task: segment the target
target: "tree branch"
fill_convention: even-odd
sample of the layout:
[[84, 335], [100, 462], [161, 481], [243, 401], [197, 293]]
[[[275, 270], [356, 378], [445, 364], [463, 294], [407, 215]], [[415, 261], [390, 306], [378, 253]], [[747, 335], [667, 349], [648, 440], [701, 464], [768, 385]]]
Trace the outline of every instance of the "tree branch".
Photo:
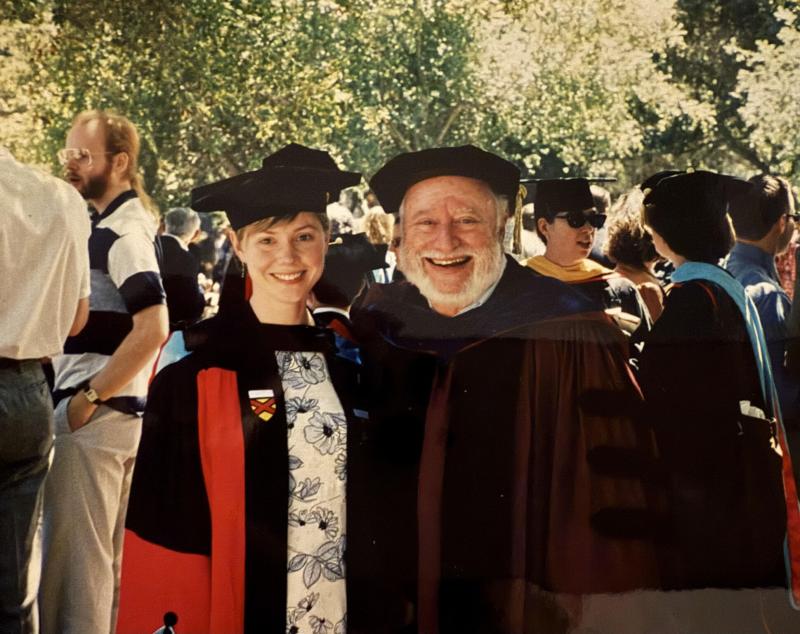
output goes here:
[[410, 142], [406, 139], [391, 121], [386, 121], [390, 133], [397, 143], [398, 143], [408, 152], [413, 152], [414, 148]]
[[465, 103], [461, 103], [452, 108], [440, 132], [436, 138], [436, 146], [441, 145], [447, 133], [452, 125], [465, 107]]
[[756, 151], [742, 140], [735, 137], [727, 126], [721, 124], [718, 128], [720, 135], [731, 150], [732, 151], [746, 161], [766, 174], [770, 170], [769, 164], [762, 160]]

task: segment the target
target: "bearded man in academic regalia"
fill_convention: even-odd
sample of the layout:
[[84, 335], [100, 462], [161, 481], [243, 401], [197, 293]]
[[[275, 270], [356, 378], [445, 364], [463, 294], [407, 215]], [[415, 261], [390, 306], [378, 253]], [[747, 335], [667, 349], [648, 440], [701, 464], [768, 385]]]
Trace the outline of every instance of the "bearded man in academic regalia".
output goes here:
[[579, 602], [564, 598], [594, 593], [616, 593], [657, 584], [652, 544], [658, 512], [658, 493], [649, 485], [656, 454], [650, 433], [633, 419], [641, 397], [627, 365], [625, 338], [604, 314], [568, 285], [519, 265], [502, 250], [504, 227], [517, 199], [520, 172], [512, 163], [472, 146], [424, 150], [398, 156], [387, 163], [369, 182], [386, 210], [398, 213], [403, 237], [398, 261], [408, 281], [371, 287], [353, 318], [373, 399], [365, 459], [350, 462], [348, 477], [363, 484], [357, 506], [371, 511], [349, 517], [350, 579], [370, 580], [359, 592], [347, 626], [357, 632], [554, 632], [572, 627]]

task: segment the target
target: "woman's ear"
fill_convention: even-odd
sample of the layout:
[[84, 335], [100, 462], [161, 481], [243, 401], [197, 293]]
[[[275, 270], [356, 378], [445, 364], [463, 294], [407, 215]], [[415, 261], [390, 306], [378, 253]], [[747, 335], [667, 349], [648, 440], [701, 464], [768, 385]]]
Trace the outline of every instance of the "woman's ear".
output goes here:
[[242, 245], [238, 237], [237, 232], [231, 228], [227, 228], [226, 231], [228, 239], [230, 240], [235, 254], [241, 262], [244, 262], [242, 247]]
[[536, 221], [539, 232], [546, 238], [548, 235], [550, 223], [549, 224], [545, 218], [540, 217]]

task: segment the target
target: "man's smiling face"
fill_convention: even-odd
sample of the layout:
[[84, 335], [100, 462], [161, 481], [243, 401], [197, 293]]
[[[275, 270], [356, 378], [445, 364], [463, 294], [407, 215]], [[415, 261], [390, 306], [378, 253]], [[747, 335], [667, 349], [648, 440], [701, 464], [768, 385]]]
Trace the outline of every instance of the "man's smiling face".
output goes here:
[[408, 280], [416, 286], [436, 311], [446, 315], [453, 315], [476, 301], [499, 277], [503, 262], [502, 239], [504, 227], [498, 220], [505, 217], [504, 210], [498, 210], [497, 200], [488, 185], [482, 181], [460, 176], [439, 176], [419, 182], [408, 189], [403, 201], [401, 214], [403, 239], [400, 248], [401, 267]]

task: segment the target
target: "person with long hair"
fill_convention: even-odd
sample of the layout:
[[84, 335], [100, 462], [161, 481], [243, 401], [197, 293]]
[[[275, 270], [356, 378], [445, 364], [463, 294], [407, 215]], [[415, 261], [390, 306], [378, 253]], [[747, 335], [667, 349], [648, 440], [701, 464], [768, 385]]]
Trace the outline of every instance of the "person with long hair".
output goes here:
[[355, 365], [337, 355], [331, 332], [315, 326], [306, 302], [322, 273], [330, 236], [325, 204], [361, 178], [359, 174], [341, 171], [327, 153], [292, 144], [264, 159], [263, 168], [193, 190], [192, 207], [199, 211], [226, 210], [234, 230], [233, 247], [246, 272], [250, 299], [233, 305], [202, 325], [203, 336], [188, 356], [159, 372], [151, 386], [128, 517], [119, 633], [152, 631], [168, 611], [178, 616], [180, 631], [227, 632], [344, 631], [347, 615], [345, 536], [348, 532], [348, 447], [357, 437], [359, 411], [352, 406]]
[[139, 136], [134, 124], [123, 115], [94, 109], [77, 115], [66, 137], [65, 147], [57, 153], [66, 179], [92, 208], [91, 229], [88, 245], [91, 283], [90, 312], [85, 329], [66, 340], [63, 353], [53, 357], [55, 420], [54, 454], [50, 474], [45, 483], [43, 522], [43, 563], [39, 599], [42, 632], [60, 634], [113, 631], [116, 618], [124, 517], [139, 441], [149, 373], [168, 332], [168, 312], [155, 250], [157, 213], [144, 191], [138, 168]]

